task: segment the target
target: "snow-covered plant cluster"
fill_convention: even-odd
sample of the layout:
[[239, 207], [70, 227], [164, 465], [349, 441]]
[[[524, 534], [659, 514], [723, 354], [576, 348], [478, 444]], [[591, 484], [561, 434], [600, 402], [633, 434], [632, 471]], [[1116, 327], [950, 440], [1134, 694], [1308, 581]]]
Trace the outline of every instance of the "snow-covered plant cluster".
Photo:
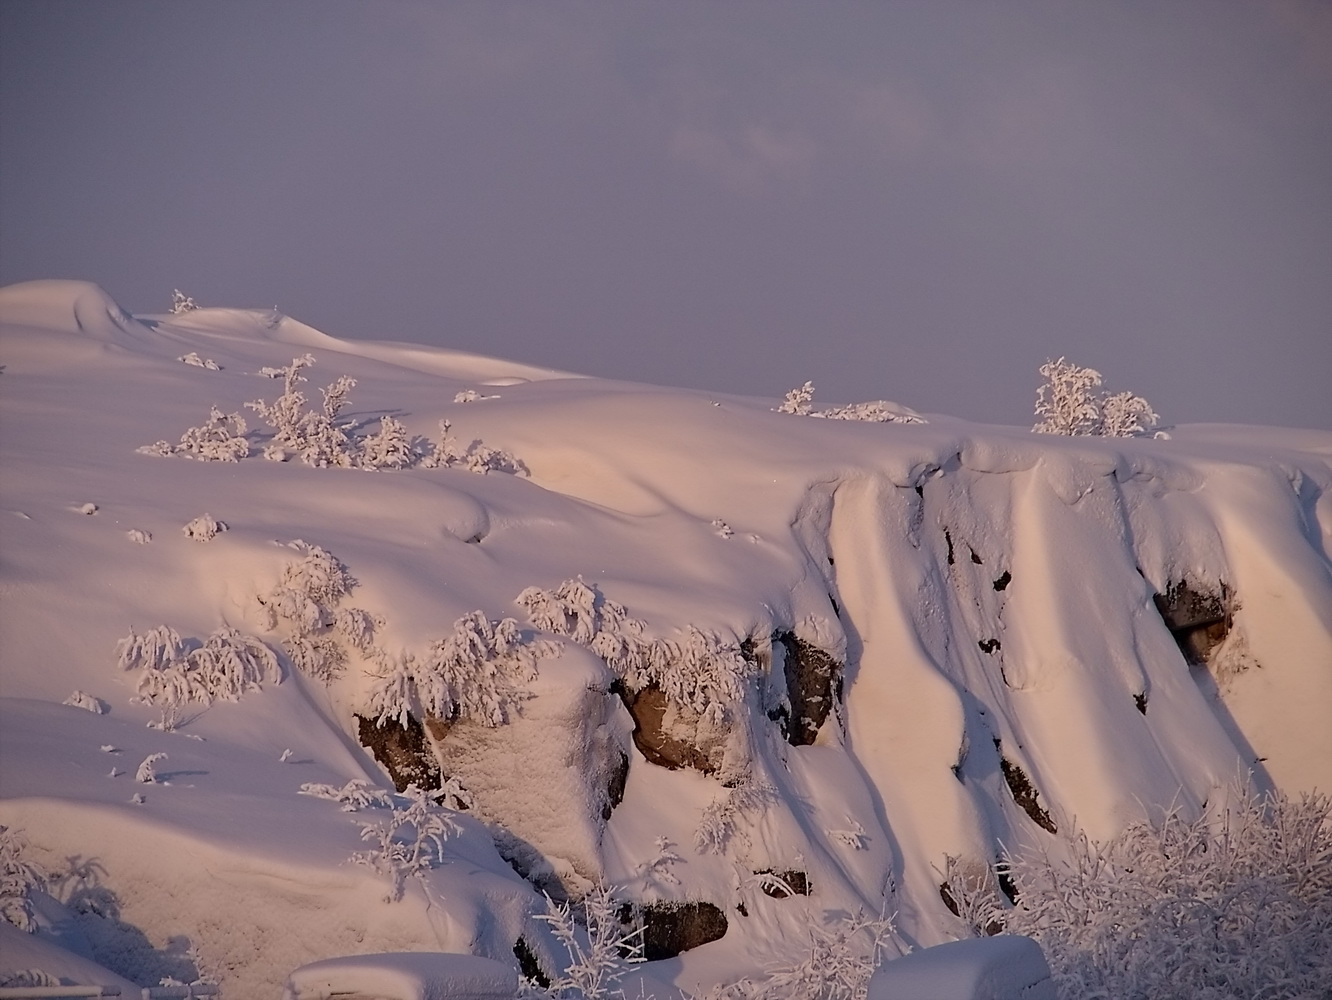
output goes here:
[[502, 449], [490, 447], [476, 439], [463, 449], [451, 432], [452, 426], [448, 420], [440, 420], [439, 425], [439, 437], [427, 453], [420, 458], [420, 467], [425, 468], [461, 468], [476, 474], [486, 474], [493, 471], [519, 475], [526, 474], [526, 467], [512, 454]]
[[492, 621], [479, 609], [459, 617], [448, 636], [433, 643], [422, 657], [408, 651], [396, 656], [381, 655], [379, 673], [369, 695], [368, 709], [380, 724], [392, 719], [405, 725], [409, 716], [419, 719], [434, 717], [450, 721], [466, 717], [491, 728], [508, 722], [522, 700], [530, 696], [526, 686], [535, 679], [538, 660], [558, 654], [558, 647], [547, 641], [526, 639], [514, 618]]
[[210, 410], [209, 419], [201, 426], [189, 428], [183, 433], [178, 444], [173, 445], [164, 440], [137, 449], [139, 453], [165, 457], [175, 454], [180, 454], [204, 461], [238, 462], [250, 454], [250, 443], [247, 437], [247, 423], [239, 413], [226, 414], [214, 405]]
[[107, 705], [99, 699], [81, 690], [74, 690], [61, 704], [86, 710], [95, 714], [105, 714], [107, 710]]
[[270, 630], [281, 629], [287, 633], [282, 645], [284, 650], [302, 673], [326, 682], [338, 675], [345, 666], [349, 649], [354, 649], [367, 656], [375, 654], [374, 637], [384, 623], [363, 609], [338, 606], [356, 584], [345, 565], [325, 549], [298, 539], [287, 544], [301, 556], [284, 566], [276, 585], [269, 592], [257, 596], [256, 600]]
[[1017, 889], [1017, 906], [1011, 908], [991, 889], [992, 917], [1010, 932], [1033, 936], [1044, 948], [1062, 996], [1068, 1000], [1087, 996], [1173, 998], [1261, 997], [1276, 1000], [1332, 995], [1332, 800], [1318, 794], [1295, 800], [1279, 793], [1261, 797], [1245, 786], [1225, 805], [1192, 820], [1172, 809], [1158, 823], [1136, 822], [1104, 845], [1083, 838], [1071, 844], [1067, 859], [1036, 852], [1010, 855], [1005, 866]]
[[159, 762], [168, 758], [167, 754], [163, 752], [155, 752], [148, 755], [140, 764], [136, 772], [135, 778], [136, 782], [148, 784], [156, 783], [157, 777], [156, 767]]
[[178, 288], [173, 290], [172, 303], [170, 311], [172, 315], [179, 316], [197, 310], [198, 306], [193, 298], [187, 295]]
[[204, 359], [196, 352], [188, 352], [187, 354], [178, 357], [177, 360], [185, 364], [192, 366], [199, 367], [214, 371], [221, 371], [221, 366], [211, 359]]
[[264, 682], [281, 683], [281, 671], [275, 654], [259, 640], [228, 627], [214, 631], [202, 644], [188, 643], [172, 628], [163, 624], [140, 635], [133, 630], [117, 644], [119, 669], [136, 673], [136, 693], [144, 702], [161, 707], [161, 719], [157, 727], [168, 731], [175, 728], [182, 708], [189, 703], [209, 704], [218, 699], [234, 701], [247, 691], [259, 689]]
[[182, 532], [193, 541], [202, 542], [210, 541], [219, 534], [230, 529], [227, 523], [215, 519], [209, 513], [205, 513], [192, 520], [182, 527]]
[[644, 621], [630, 617], [623, 606], [606, 598], [580, 577], [563, 581], [552, 591], [530, 586], [515, 598], [537, 628], [565, 637], [591, 650], [606, 663], [614, 675], [634, 691], [654, 683], [674, 702], [719, 723], [725, 719], [733, 706], [743, 700], [745, 683], [758, 667], [744, 656], [739, 644], [691, 625], [671, 638], [651, 636]]
[[255, 412], [272, 428], [274, 446], [295, 451], [305, 464], [320, 468], [332, 466], [349, 467], [355, 464], [351, 438], [346, 428], [336, 422], [356, 381], [348, 376], [341, 376], [322, 390], [323, 402], [319, 409], [306, 409], [307, 397], [297, 386], [307, 379], [300, 372], [316, 363], [313, 355], [307, 354], [293, 359], [291, 364], [276, 370], [283, 378], [283, 394], [271, 403], [261, 399], [244, 404]]
[[682, 863], [683, 859], [674, 849], [677, 845], [665, 836], [657, 836], [654, 841], [656, 852], [655, 856], [649, 860], [638, 863], [634, 869], [634, 876], [641, 881], [644, 893], [651, 892], [660, 884], [681, 885], [680, 880], [673, 870], [674, 865]]
[[1032, 430], [1039, 433], [1079, 436], [1132, 437], [1150, 435], [1160, 419], [1146, 400], [1127, 391], [1115, 394], [1099, 393], [1093, 391], [1103, 383], [1099, 371], [1079, 366], [1061, 357], [1056, 361], [1049, 360], [1038, 369], [1046, 381], [1038, 390], [1035, 413], [1040, 419]]
[[862, 912], [855, 915], [844, 914], [827, 926], [811, 921], [808, 928], [808, 951], [796, 962], [772, 967], [764, 980], [757, 982], [746, 979], [736, 983], [715, 988], [698, 1000], [865, 1000], [870, 978], [883, 961], [887, 947], [896, 931], [892, 916], [870, 918]]
[[46, 874], [41, 867], [25, 858], [26, 841], [20, 833], [0, 824], [0, 918], [26, 932], [35, 932], [36, 924], [30, 898], [31, 892], [44, 889], [46, 884]]
[[642, 927], [627, 926], [620, 918], [626, 907], [612, 887], [602, 885], [586, 894], [576, 907], [546, 898], [547, 912], [536, 917], [549, 925], [554, 936], [566, 948], [570, 962], [564, 971], [545, 988], [529, 980], [523, 983], [523, 996], [532, 1000], [616, 1000], [625, 996], [620, 984], [631, 965], [643, 961]]
[[355, 812], [368, 808], [392, 808], [394, 801], [392, 794], [382, 789], [374, 788], [366, 779], [351, 779], [340, 788], [322, 783], [303, 783], [297, 793], [340, 803], [343, 812]]
[[376, 874], [390, 878], [392, 887], [386, 901], [393, 902], [401, 899], [407, 878], [423, 879], [426, 872], [443, 863], [444, 844], [461, 829], [450, 813], [433, 803], [423, 790], [411, 785], [404, 794], [408, 802], [405, 808], [394, 806], [390, 818], [380, 823], [361, 823], [361, 839], [373, 844], [369, 850], [353, 854], [349, 861], [370, 867]]
[[776, 412], [838, 420], [911, 424], [923, 424], [928, 421], [916, 414], [883, 400], [864, 402], [815, 410], [813, 399], [815, 389], [813, 383], [807, 380], [803, 385], [789, 391], [780, 405], [776, 408]]

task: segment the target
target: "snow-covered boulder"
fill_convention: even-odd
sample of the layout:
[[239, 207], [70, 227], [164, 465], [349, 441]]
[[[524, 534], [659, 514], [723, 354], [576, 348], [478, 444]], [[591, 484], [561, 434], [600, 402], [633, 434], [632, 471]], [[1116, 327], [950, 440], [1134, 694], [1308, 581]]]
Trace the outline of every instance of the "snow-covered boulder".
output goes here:
[[921, 950], [888, 963], [879, 969], [869, 981], [867, 1000], [1055, 1000], [1056, 992], [1049, 968], [1040, 946], [1032, 939], [1016, 935], [1000, 935], [993, 937], [956, 941]]

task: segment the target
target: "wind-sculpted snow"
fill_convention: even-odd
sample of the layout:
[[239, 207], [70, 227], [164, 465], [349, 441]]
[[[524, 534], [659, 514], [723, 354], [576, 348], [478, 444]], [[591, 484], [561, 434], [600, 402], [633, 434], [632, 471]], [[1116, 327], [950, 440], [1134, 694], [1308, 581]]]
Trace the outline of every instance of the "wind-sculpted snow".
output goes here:
[[[1258, 790], [1332, 790], [1332, 434], [1255, 428], [1176, 427], [1169, 440], [1070, 438], [928, 415], [928, 423], [806, 419], [765, 400], [594, 380], [414, 345], [342, 342], [271, 311], [208, 309], [132, 318], [95, 285], [43, 281], [0, 290], [0, 671], [0, 824], [18, 830], [90, 941], [88, 957], [134, 979], [209, 972], [234, 996], [274, 995], [296, 966], [335, 955], [396, 949], [465, 951], [517, 965], [519, 954], [557, 982], [569, 966], [537, 886], [564, 904], [605, 885], [632, 901], [655, 940], [690, 940], [689, 928], [661, 923], [707, 911], [711, 941], [649, 970], [692, 992], [799, 967], [812, 939], [895, 955], [971, 933], [940, 886], [956, 871], [991, 872], [1004, 847], [1065, 856], [1085, 836], [1102, 842], [1169, 806], [1190, 822], [1247, 773]], [[283, 388], [264, 375], [309, 352], [325, 381], [356, 380], [328, 423], [350, 442], [374, 438], [379, 470], [263, 459], [283, 424], [231, 418]], [[423, 853], [387, 817], [342, 812], [339, 788], [394, 792], [390, 772], [437, 784]], [[434, 452], [442, 420], [455, 455], [504, 452], [516, 464], [474, 476], [466, 463], [407, 461]], [[174, 732], [161, 726], [165, 680], [179, 684]], [[95, 865], [99, 910], [76, 875], [72, 858]], [[220, 528], [204, 545], [181, 530], [204, 513]], [[74, 690], [109, 706], [105, 715], [62, 704]], [[818, 685], [801, 676], [803, 649], [821, 665]], [[134, 767], [156, 753], [153, 781], [135, 783]], [[675, 749], [649, 758], [643, 741], [660, 737]], [[199, 961], [172, 952], [174, 938], [195, 944]], [[197, 432], [153, 455], [137, 449]]]

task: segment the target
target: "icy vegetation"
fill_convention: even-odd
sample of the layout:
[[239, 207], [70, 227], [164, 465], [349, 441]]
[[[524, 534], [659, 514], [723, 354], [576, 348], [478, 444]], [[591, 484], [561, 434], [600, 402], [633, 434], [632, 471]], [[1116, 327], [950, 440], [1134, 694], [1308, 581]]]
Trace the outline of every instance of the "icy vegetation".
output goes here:
[[[816, 408], [810, 383], [780, 401], [626, 385], [425, 346], [338, 340], [278, 313], [196, 306], [134, 318], [93, 284], [37, 281], [0, 290], [0, 508], [6, 522], [0, 591], [0, 980], [143, 986], [216, 980], [224, 998], [278, 996], [288, 981], [366, 991], [463, 973], [502, 995], [577, 998], [860, 999], [894, 978], [981, 982], [1010, 945], [1024, 951], [1023, 981], [1062, 997], [1308, 997], [1332, 992], [1332, 841], [1326, 796], [1332, 779], [1332, 433], [1286, 429], [1158, 424], [1151, 406], [1064, 359], [1044, 366], [1037, 430], [979, 425], [886, 402]], [[314, 367], [332, 373], [317, 397], [307, 382]]]

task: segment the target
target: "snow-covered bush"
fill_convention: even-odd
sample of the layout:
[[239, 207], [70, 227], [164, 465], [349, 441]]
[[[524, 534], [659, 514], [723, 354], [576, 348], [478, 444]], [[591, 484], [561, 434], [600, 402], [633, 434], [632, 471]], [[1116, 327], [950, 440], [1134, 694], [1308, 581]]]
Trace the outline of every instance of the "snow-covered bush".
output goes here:
[[630, 617], [622, 605], [607, 599], [580, 577], [562, 582], [553, 592], [530, 586], [515, 598], [537, 628], [567, 637], [603, 658], [614, 675], [634, 691], [653, 683], [672, 700], [718, 723], [743, 699], [745, 683], [758, 668], [744, 656], [738, 643], [690, 625], [671, 638], [649, 636], [645, 622]]
[[558, 650], [551, 642], [526, 640], [514, 618], [491, 621], [479, 609], [457, 619], [449, 636], [433, 643], [424, 657], [407, 652], [395, 657], [381, 656], [379, 673], [369, 695], [369, 710], [380, 724], [391, 719], [405, 725], [409, 717], [420, 719], [431, 716], [448, 720], [468, 718], [492, 727], [504, 724], [529, 695], [527, 685], [535, 678], [537, 660], [557, 654]]
[[172, 730], [178, 722], [180, 710], [189, 703], [209, 704], [218, 699], [236, 701], [247, 691], [260, 689], [265, 682], [281, 683], [281, 672], [277, 659], [271, 650], [256, 638], [243, 635], [233, 628], [225, 627], [213, 633], [200, 645], [187, 644], [174, 629], [162, 624], [141, 635], [133, 631], [118, 643], [117, 652], [120, 670], [136, 672], [136, 693], [145, 703], [160, 706], [162, 715], [157, 728]]
[[638, 863], [634, 868], [634, 877], [641, 880], [643, 892], [652, 892], [658, 884], [680, 885], [680, 878], [673, 873], [673, 866], [683, 862], [683, 858], [674, 851], [675, 844], [666, 836], [659, 836], [653, 841], [657, 852], [652, 859]]
[[262, 373], [280, 374], [284, 383], [284, 393], [271, 403], [261, 399], [244, 404], [257, 413], [272, 428], [275, 443], [295, 450], [306, 464], [320, 468], [332, 466], [349, 467], [354, 464], [353, 442], [346, 430], [336, 422], [356, 381], [344, 374], [322, 390], [323, 404], [319, 410], [306, 410], [307, 397], [296, 387], [307, 379], [299, 373], [316, 362], [312, 354], [292, 359], [291, 364], [277, 369], [264, 369]]
[[546, 898], [547, 912], [536, 917], [549, 925], [554, 936], [565, 948], [570, 958], [566, 969], [545, 988], [526, 980], [524, 984], [524, 997], [556, 1000], [611, 1000], [625, 997], [620, 982], [633, 964], [643, 961], [642, 927], [626, 927], [620, 916], [625, 908], [613, 888], [602, 885], [589, 892], [576, 907]]
[[143, 529], [129, 529], [126, 534], [130, 541], [140, 545], [147, 544], [152, 541], [152, 533]]
[[1173, 998], [1300, 998], [1332, 995], [1332, 799], [1312, 794], [1295, 800], [1279, 793], [1261, 797], [1245, 786], [1230, 797], [1229, 803], [1191, 821], [1174, 809], [1156, 823], [1137, 822], [1103, 845], [1082, 838], [1069, 845], [1068, 857], [1061, 860], [1039, 852], [1018, 852], [1004, 864], [1018, 891], [1016, 908], [991, 891], [992, 917], [1009, 931], [1034, 937], [1044, 948], [1062, 997], [1068, 1000], [1087, 996]]
[[375, 788], [364, 779], [350, 779], [342, 788], [320, 783], [302, 783], [298, 794], [306, 795], [337, 802], [341, 805], [344, 812], [356, 812], [366, 808], [392, 808], [394, 803], [393, 795], [385, 790]]
[[160, 761], [167, 759], [168, 755], [163, 752], [156, 752], [148, 755], [140, 764], [136, 772], [135, 780], [140, 783], [156, 783], [157, 779], [156, 766]]
[[199, 309], [193, 298], [185, 294], [179, 289], [174, 289], [172, 297], [171, 314], [176, 316], [183, 315]]
[[95, 714], [105, 714], [107, 710], [107, 705], [99, 699], [81, 690], [75, 690], [61, 703], [68, 706], [84, 709]]
[[297, 539], [287, 545], [302, 557], [286, 564], [274, 589], [255, 597], [270, 630], [282, 628], [288, 633], [282, 647], [301, 672], [327, 683], [345, 667], [349, 649], [354, 649], [368, 656], [373, 653], [375, 633], [384, 623], [362, 609], [338, 606], [356, 584], [345, 565], [325, 549]]
[[1093, 391], [1102, 384], [1102, 375], [1095, 370], [1079, 366], [1061, 357], [1056, 361], [1048, 361], [1038, 369], [1046, 381], [1038, 390], [1035, 413], [1040, 419], [1032, 430], [1038, 433], [1086, 436], [1131, 437], [1150, 433], [1159, 419], [1146, 400], [1129, 392], [1110, 395]]
[[0, 824], [0, 918], [26, 932], [34, 932], [36, 927], [30, 896], [33, 891], [45, 889], [46, 874], [41, 867], [25, 858], [26, 841], [20, 833]]
[[197, 352], [190, 352], [185, 355], [178, 357], [177, 360], [183, 363], [191, 366], [200, 367], [214, 371], [221, 371], [221, 366], [211, 359], [207, 359], [201, 358]]
[[810, 415], [813, 407], [812, 402], [815, 390], [812, 381], [806, 381], [803, 385], [788, 392], [777, 409], [778, 412], [796, 415]]
[[250, 454], [250, 443], [246, 437], [247, 423], [239, 413], [226, 414], [213, 405], [208, 421], [199, 427], [188, 428], [183, 434], [177, 446], [163, 440], [137, 449], [139, 453], [165, 457], [175, 454], [183, 454], [205, 461], [238, 462]]
[[466, 449], [462, 448], [451, 432], [451, 422], [441, 419], [439, 438], [419, 460], [422, 468], [461, 468], [477, 474], [486, 474], [493, 471], [519, 475], [527, 475], [527, 469], [515, 456], [503, 449], [491, 447], [478, 440], [473, 441]]
[[382, 822], [361, 824], [361, 839], [374, 844], [370, 850], [353, 854], [349, 861], [370, 867], [375, 873], [390, 878], [392, 887], [386, 901], [392, 902], [401, 899], [407, 878], [423, 879], [426, 872], [442, 864], [445, 841], [462, 830], [450, 814], [433, 803], [424, 791], [411, 785], [404, 793], [409, 802], [406, 808], [393, 808], [391, 818]]
[[409, 467], [416, 459], [409, 436], [404, 425], [393, 417], [386, 415], [381, 418], [379, 431], [362, 439], [359, 464], [366, 469], [401, 469]]
[[192, 520], [182, 527], [182, 532], [190, 539], [199, 542], [206, 542], [211, 540], [220, 533], [227, 531], [229, 527], [225, 522], [216, 520], [207, 512]]
[[829, 419], [884, 423], [923, 424], [928, 422], [914, 412], [883, 400], [863, 402], [818, 410], [813, 406], [814, 386], [812, 382], [807, 381], [801, 386], [788, 392], [775, 412]]

